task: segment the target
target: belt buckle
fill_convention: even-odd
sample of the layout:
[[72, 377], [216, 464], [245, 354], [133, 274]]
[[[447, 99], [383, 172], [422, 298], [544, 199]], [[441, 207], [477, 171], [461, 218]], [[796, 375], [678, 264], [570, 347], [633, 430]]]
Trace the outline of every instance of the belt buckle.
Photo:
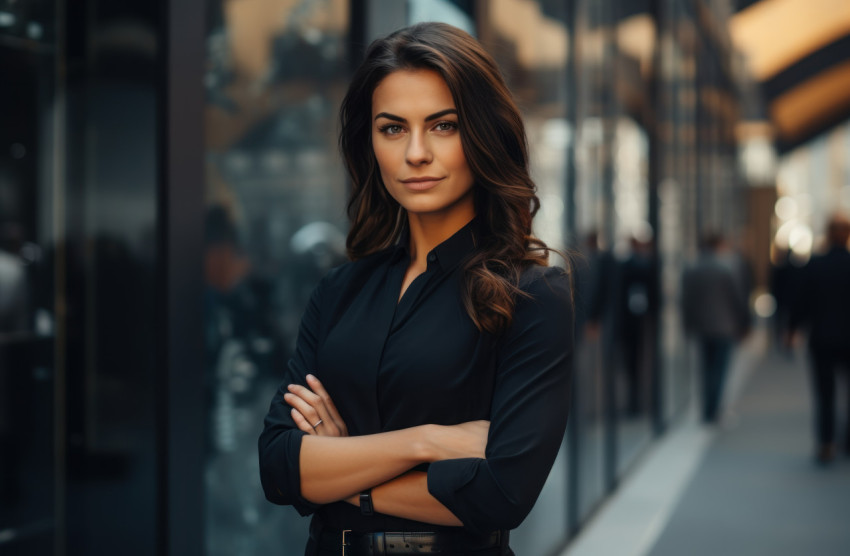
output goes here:
[[346, 556], [346, 546], [349, 546], [349, 543], [346, 542], [346, 533], [348, 533], [352, 531], [350, 530], [343, 530], [342, 533], [342, 556]]

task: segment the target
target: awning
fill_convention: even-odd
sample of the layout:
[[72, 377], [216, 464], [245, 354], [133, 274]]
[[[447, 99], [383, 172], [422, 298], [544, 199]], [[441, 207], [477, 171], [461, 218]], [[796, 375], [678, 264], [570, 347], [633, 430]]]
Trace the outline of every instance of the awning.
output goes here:
[[775, 132], [779, 151], [786, 151], [824, 132], [850, 117], [850, 0], [759, 0], [738, 2], [740, 10], [730, 19], [730, 32], [734, 44], [747, 58], [750, 69], [761, 86]]

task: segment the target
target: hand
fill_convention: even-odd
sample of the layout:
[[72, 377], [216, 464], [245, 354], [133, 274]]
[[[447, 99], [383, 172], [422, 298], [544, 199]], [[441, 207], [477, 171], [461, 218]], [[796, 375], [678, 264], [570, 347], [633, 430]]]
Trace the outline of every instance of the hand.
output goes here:
[[490, 422], [485, 420], [478, 421], [472, 421], [450, 426], [432, 426], [428, 438], [434, 456], [432, 461], [462, 458], [480, 458], [484, 460]]
[[302, 431], [311, 435], [341, 437], [348, 436], [347, 428], [332, 400], [321, 383], [315, 376], [308, 374], [306, 378], [309, 388], [295, 384], [290, 384], [287, 388], [289, 392], [284, 395], [284, 401], [292, 407], [291, 414], [296, 426]]

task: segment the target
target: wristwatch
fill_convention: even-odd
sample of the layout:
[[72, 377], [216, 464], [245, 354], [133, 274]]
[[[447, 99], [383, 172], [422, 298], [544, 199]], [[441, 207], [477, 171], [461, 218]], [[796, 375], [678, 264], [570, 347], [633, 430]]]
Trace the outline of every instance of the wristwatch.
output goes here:
[[361, 514], [365, 516], [372, 516], [374, 513], [373, 503], [371, 493], [371, 489], [367, 489], [366, 491], [360, 493], [359, 498]]

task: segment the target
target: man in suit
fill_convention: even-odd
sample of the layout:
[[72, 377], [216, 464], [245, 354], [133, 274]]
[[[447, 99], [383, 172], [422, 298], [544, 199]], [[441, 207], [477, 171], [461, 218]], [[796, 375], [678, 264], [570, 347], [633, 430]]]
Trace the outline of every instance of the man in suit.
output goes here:
[[621, 261], [618, 266], [611, 269], [617, 275], [614, 282], [616, 295], [616, 327], [619, 345], [623, 358], [623, 369], [626, 389], [625, 412], [627, 416], [636, 417], [645, 411], [648, 404], [648, 393], [646, 389], [651, 362], [655, 356], [651, 339], [657, 320], [658, 305], [656, 292], [657, 278], [653, 246], [650, 240], [633, 237], [630, 242], [631, 250], [627, 258]]
[[734, 253], [720, 234], [707, 234], [701, 242], [702, 253], [696, 264], [684, 271], [682, 282], [682, 311], [686, 331], [697, 338], [700, 344], [702, 385], [702, 407], [703, 421], [714, 424], [718, 418], [727, 371], [734, 346], [749, 330], [750, 318], [748, 303], [748, 292], [739, 271], [740, 265]]
[[[786, 341], [790, 344], [794, 331], [804, 326], [808, 328], [809, 346], [815, 407], [815, 420], [817, 445], [815, 457], [820, 464], [827, 464], [835, 458], [835, 398], [836, 376], [840, 367], [850, 370], [850, 253], [847, 248], [850, 235], [850, 221], [840, 215], [831, 219], [827, 227], [827, 251], [821, 255], [813, 257], [804, 270], [801, 287], [791, 314], [790, 331]], [[850, 452], [850, 427], [847, 428], [845, 448]]]

